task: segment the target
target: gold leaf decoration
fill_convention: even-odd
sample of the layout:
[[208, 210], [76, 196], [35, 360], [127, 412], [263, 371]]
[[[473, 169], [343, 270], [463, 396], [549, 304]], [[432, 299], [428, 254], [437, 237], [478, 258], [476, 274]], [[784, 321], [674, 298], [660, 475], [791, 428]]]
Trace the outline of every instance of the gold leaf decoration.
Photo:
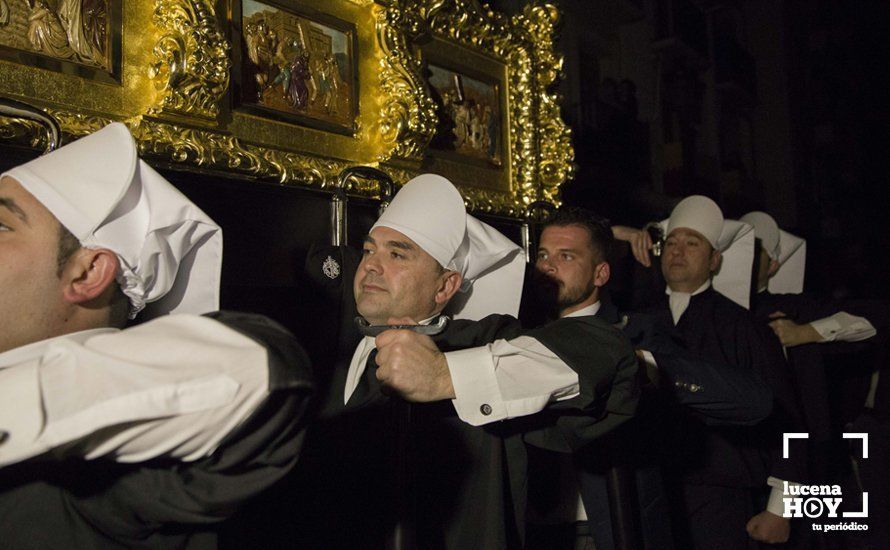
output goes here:
[[560, 185], [575, 175], [574, 152], [571, 140], [571, 131], [561, 119], [560, 108], [560, 94], [552, 88], [562, 76], [562, 57], [556, 54], [553, 43], [554, 29], [559, 20], [559, 11], [552, 5], [528, 5], [517, 21], [533, 37], [535, 66], [533, 73], [537, 75], [539, 95], [538, 100], [537, 127], [540, 134], [539, 142], [540, 146], [539, 175], [541, 185], [539, 198], [558, 206]]
[[212, 0], [156, 0], [153, 21], [162, 33], [154, 48], [155, 61], [149, 69], [149, 75], [161, 93], [161, 100], [148, 114], [161, 115], [168, 114], [183, 115], [207, 121], [215, 120], [220, 111], [220, 104], [229, 86], [230, 46], [219, 29]]
[[381, 162], [392, 157], [417, 161], [421, 160], [428, 144], [434, 133], [437, 123], [435, 103], [426, 91], [422, 75], [422, 60], [412, 52], [409, 42], [420, 33], [424, 23], [416, 10], [404, 9], [394, 1], [390, 6], [383, 8], [377, 16], [377, 33], [379, 42], [384, 54], [380, 62], [381, 74], [381, 95], [386, 99], [380, 107], [379, 127], [384, 140], [392, 145], [392, 149]]
[[[220, 116], [228, 104], [233, 52], [228, 40], [231, 3], [214, 0], [132, 0], [121, 4], [122, 13], [112, 34], [122, 41], [120, 64], [121, 81], [111, 84], [86, 71], [48, 71], [19, 62], [0, 64], [0, 94], [41, 107], [59, 121], [64, 143], [97, 130], [113, 120], [124, 121], [133, 132], [142, 154], [159, 164], [262, 181], [324, 189], [333, 186], [343, 168], [359, 164], [375, 165], [388, 173], [400, 185], [422, 170], [440, 168], [458, 183], [468, 208], [476, 212], [523, 218], [527, 205], [542, 199], [558, 205], [560, 185], [574, 173], [570, 131], [561, 120], [556, 83], [561, 76], [562, 58], [553, 50], [558, 11], [552, 4], [535, 2], [511, 18], [475, 0], [309, 0], [294, 3], [312, 12], [356, 26], [359, 105], [354, 134], [348, 135], [233, 109], [231, 117]], [[460, 49], [460, 63], [495, 81], [504, 93], [501, 143], [510, 145], [501, 154], [502, 165], [481, 167], [429, 147], [438, 125], [437, 108], [424, 74], [425, 51], [435, 63], [436, 45]], [[46, 135], [38, 123], [0, 116], [0, 141], [43, 149]], [[358, 181], [348, 190], [352, 194], [375, 197], [380, 191], [373, 181]]]

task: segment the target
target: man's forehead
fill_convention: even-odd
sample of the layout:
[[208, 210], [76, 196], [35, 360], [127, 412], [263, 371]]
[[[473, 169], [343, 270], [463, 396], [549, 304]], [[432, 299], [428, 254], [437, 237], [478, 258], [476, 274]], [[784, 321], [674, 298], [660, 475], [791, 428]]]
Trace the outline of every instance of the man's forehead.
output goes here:
[[39, 218], [45, 216], [57, 221], [54, 215], [28, 191], [15, 179], [9, 176], [3, 176], [0, 180], [0, 197], [11, 202], [29, 219]]
[[547, 226], [543, 231], [541, 237], [541, 247], [551, 246], [557, 248], [582, 248], [591, 244], [591, 240], [589, 232], [585, 227], [579, 224], [572, 224], [563, 226]]
[[411, 248], [421, 250], [423, 250], [419, 245], [402, 233], [394, 229], [383, 226], [378, 226], [373, 228], [367, 236], [365, 240], [375, 245], [382, 246], [394, 243], [401, 243], [406, 245]]
[[401, 232], [397, 230], [384, 226], [375, 226], [365, 238], [366, 241], [376, 246], [396, 248], [416, 252], [419, 256], [424, 258], [428, 257], [430, 261], [439, 266], [437, 261], [425, 250], [421, 246]]
[[675, 238], [690, 237], [694, 237], [706, 242], [708, 242], [706, 238], [703, 234], [696, 230], [691, 228], [681, 227], [677, 227], [672, 230], [668, 236], [668, 238], [674, 237]]

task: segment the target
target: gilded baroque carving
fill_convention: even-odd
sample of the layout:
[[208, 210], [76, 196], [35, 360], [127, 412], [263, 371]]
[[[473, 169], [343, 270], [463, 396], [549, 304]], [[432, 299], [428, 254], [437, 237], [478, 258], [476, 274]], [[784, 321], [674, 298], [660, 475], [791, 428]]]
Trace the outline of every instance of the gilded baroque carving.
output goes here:
[[32, 120], [27, 120], [3, 116], [0, 116], [0, 140], [24, 145], [43, 150], [46, 146], [46, 135], [40, 123]]
[[[560, 180], [554, 184], [557, 178], [568, 174], [573, 155], [566, 128], [560, 117], [556, 95], [547, 92], [547, 88], [559, 75], [559, 60], [552, 52], [556, 9], [551, 5], [528, 6], [523, 13], [511, 19], [480, 5], [477, 0], [429, 0], [421, 11], [434, 32], [459, 43], [486, 51], [504, 60], [508, 67], [508, 84], [513, 175], [517, 203], [526, 205], [541, 199], [556, 201]], [[488, 193], [474, 193], [473, 199], [483, 203], [482, 208], [514, 215], [517, 205], [510, 201], [492, 199]], [[547, 139], [557, 139], [556, 143], [546, 143], [547, 154], [542, 150]], [[545, 125], [548, 129], [547, 133], [537, 134]], [[543, 69], [553, 74], [538, 76]], [[547, 165], [545, 182], [544, 165], [545, 160]], [[558, 148], [561, 154], [554, 154]]]
[[380, 61], [381, 73], [381, 94], [385, 99], [380, 106], [379, 126], [384, 140], [393, 148], [381, 161], [392, 157], [420, 161], [436, 128], [437, 121], [434, 102], [426, 90], [421, 72], [423, 63], [412, 51], [409, 42], [421, 32], [424, 24], [417, 11], [399, 6], [395, 1], [382, 9], [377, 18], [377, 36], [384, 54]]
[[550, 91], [562, 75], [562, 57], [555, 52], [553, 41], [555, 25], [559, 22], [559, 11], [552, 5], [527, 5], [518, 22], [523, 26], [533, 39], [535, 64], [533, 72], [538, 78], [537, 86], [539, 91], [538, 99], [537, 128], [540, 133], [539, 144], [538, 176], [541, 184], [540, 195], [536, 198], [559, 205], [559, 186], [574, 175], [574, 153], [571, 141], [571, 131], [561, 119], [560, 108], [560, 95], [555, 91]]
[[[373, 85], [361, 108], [372, 118], [355, 123], [368, 129], [348, 138], [301, 130], [313, 143], [313, 152], [300, 152], [299, 144], [286, 142], [288, 126], [259, 117], [243, 118], [228, 128], [218, 115], [228, 100], [231, 48], [215, 8], [217, 0], [139, 0], [125, 11], [124, 35], [154, 25], [145, 38], [155, 45], [151, 56], [125, 49], [124, 66], [143, 77], [124, 81], [122, 86], [81, 87], [77, 77], [33, 71], [25, 66], [5, 72], [15, 77], [0, 83], [0, 93], [24, 100], [26, 89], [46, 89], [45, 96], [33, 99], [59, 121], [65, 142], [99, 129], [112, 120], [124, 120], [134, 132], [142, 153], [153, 159], [195, 169], [240, 174], [249, 178], [319, 188], [332, 187], [343, 168], [362, 163], [379, 166], [400, 185], [418, 173], [438, 123], [435, 105], [423, 74], [424, 62], [419, 42], [431, 34], [503, 63], [509, 120], [508, 185], [462, 185], [465, 202], [473, 211], [522, 218], [528, 204], [540, 200], [558, 203], [559, 186], [574, 173], [570, 132], [559, 116], [559, 95], [551, 89], [561, 74], [561, 57], [554, 52], [553, 35], [559, 12], [552, 5], [535, 3], [511, 19], [473, 0], [349, 0], [348, 4], [366, 11], [339, 11], [338, 16], [372, 23], [374, 28], [365, 27], [364, 67], [371, 69], [360, 73], [361, 86]], [[46, 137], [38, 123], [0, 116], [0, 140], [42, 148]], [[374, 182], [358, 181], [348, 192], [373, 197], [379, 192]], [[256, 131], [244, 136], [245, 123]], [[89, 97], [84, 89], [97, 90]], [[350, 152], [350, 138], [357, 152]]]
[[218, 26], [213, 0], [156, 0], [153, 21], [162, 32], [153, 52], [156, 60], [149, 69], [149, 75], [155, 82], [156, 88], [161, 91], [161, 97], [156, 106], [151, 109], [150, 114], [161, 115], [170, 113], [214, 121], [220, 111], [220, 105], [229, 85], [230, 47]]

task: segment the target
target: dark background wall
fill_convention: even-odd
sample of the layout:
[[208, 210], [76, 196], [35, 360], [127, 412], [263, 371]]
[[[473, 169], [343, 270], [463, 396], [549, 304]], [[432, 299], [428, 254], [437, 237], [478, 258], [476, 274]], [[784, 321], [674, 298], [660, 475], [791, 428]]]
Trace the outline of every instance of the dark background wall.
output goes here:
[[[563, 13], [560, 48], [564, 57], [563, 112], [574, 133], [578, 176], [565, 186], [565, 201], [594, 208], [618, 223], [638, 224], [667, 215], [678, 198], [697, 192], [718, 200], [727, 215], [735, 218], [755, 208], [770, 212], [784, 228], [809, 239], [808, 290], [847, 296], [888, 296], [883, 280], [888, 268], [886, 210], [890, 197], [887, 183], [888, 125], [890, 116], [885, 81], [890, 54], [886, 31], [890, 26], [890, 3], [884, 1], [768, 0], [556, 0]], [[492, 7], [510, 13], [521, 12], [526, 0], [493, 0]]]

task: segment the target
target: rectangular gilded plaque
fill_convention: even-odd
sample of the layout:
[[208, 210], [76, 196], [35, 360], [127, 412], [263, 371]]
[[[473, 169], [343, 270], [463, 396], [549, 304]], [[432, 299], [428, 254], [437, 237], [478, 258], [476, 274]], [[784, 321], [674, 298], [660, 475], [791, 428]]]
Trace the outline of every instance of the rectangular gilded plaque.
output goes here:
[[0, 0], [0, 58], [25, 65], [59, 72], [72, 73], [94, 80], [119, 84], [120, 72], [120, 45], [121, 29], [120, 0]]
[[507, 67], [505, 63], [478, 50], [474, 50], [441, 38], [435, 38], [422, 46], [427, 84], [435, 105], [438, 123], [423, 164], [425, 169], [444, 175], [456, 183], [508, 193], [514, 192], [510, 169], [510, 154], [511, 146], [508, 122]]
[[236, 60], [234, 93], [236, 107], [258, 115], [296, 123], [313, 128], [349, 135], [354, 134], [358, 82], [356, 72], [355, 47], [356, 33], [353, 25], [318, 11], [301, 11], [296, 7], [286, 8], [269, 1], [241, 0], [240, 34], [240, 60]]
[[435, 151], [451, 152], [467, 161], [498, 167], [502, 166], [504, 157], [501, 121], [501, 84], [497, 82], [486, 82], [469, 76], [458, 71], [432, 64], [428, 64], [430, 90], [437, 107], [439, 124], [430, 145]]

